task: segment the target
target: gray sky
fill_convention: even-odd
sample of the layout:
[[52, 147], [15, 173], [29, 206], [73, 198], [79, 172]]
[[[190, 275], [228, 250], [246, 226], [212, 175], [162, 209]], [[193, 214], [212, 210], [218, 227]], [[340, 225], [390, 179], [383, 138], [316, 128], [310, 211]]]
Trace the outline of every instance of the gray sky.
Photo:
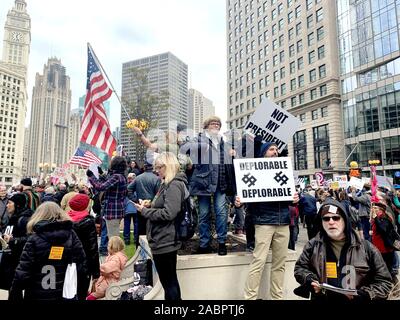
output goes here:
[[[50, 0], [26, 0], [32, 25], [31, 34], [32, 38], [28, 76], [28, 94], [30, 99], [36, 72], [43, 73], [43, 67], [49, 57], [54, 56], [60, 59], [71, 79], [72, 101], [72, 108], [77, 108], [79, 97], [85, 94], [87, 57], [86, 43], [90, 42], [118, 94], [121, 92], [121, 77], [122, 63], [144, 57], [170, 51], [189, 66], [189, 86], [201, 92], [215, 104], [216, 114], [226, 121], [226, 63], [225, 0], [70, 0], [66, 1]], [[111, 123], [112, 129], [120, 125], [120, 105], [114, 95], [111, 99]], [[0, 0], [0, 25], [3, 30], [8, 10], [14, 6], [14, 0]], [[0, 36], [2, 40], [5, 31], [1, 31]], [[31, 102], [29, 98], [28, 111], [31, 107]]]

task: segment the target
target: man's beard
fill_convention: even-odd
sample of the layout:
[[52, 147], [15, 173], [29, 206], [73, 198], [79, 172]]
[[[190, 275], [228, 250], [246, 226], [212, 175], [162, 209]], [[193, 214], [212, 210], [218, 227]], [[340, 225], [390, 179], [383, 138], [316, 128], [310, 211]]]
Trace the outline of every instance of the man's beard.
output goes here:
[[344, 232], [343, 232], [338, 229], [333, 229], [329, 230], [326, 230], [327, 235], [332, 239], [338, 241], [343, 240], [345, 237]]

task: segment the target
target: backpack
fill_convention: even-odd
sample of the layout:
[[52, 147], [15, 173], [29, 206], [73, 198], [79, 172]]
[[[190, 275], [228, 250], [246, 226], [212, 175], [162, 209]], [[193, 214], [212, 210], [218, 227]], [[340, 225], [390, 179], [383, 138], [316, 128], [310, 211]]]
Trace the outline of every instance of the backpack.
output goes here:
[[[195, 204], [193, 199], [189, 194], [183, 201], [181, 210], [176, 219], [176, 232], [177, 240], [182, 241], [186, 241], [191, 239], [195, 233], [196, 223], [197, 212]], [[189, 193], [185, 185], [185, 191], [186, 189], [185, 196]]]

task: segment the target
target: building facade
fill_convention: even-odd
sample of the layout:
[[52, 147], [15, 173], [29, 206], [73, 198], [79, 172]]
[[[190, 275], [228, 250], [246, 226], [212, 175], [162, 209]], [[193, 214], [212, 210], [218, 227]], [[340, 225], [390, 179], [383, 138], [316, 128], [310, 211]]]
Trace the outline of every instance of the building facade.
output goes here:
[[46, 173], [50, 173], [53, 168], [62, 166], [69, 160], [68, 147], [69, 129], [71, 102], [70, 77], [66, 75], [66, 69], [57, 58], [50, 58], [44, 68], [43, 75], [36, 74], [35, 84], [32, 95], [32, 111], [29, 136], [31, 149], [28, 161], [28, 174], [34, 176], [41, 172]]
[[212, 101], [204, 96], [202, 93], [194, 89], [189, 89], [189, 93], [188, 98], [189, 102], [188, 113], [188, 128], [192, 129], [194, 134], [197, 134], [203, 130], [203, 121], [207, 118], [211, 116], [215, 115], [215, 108]]
[[79, 113], [79, 109], [72, 109], [70, 115], [69, 125], [68, 130], [68, 141], [67, 162], [73, 155], [80, 143], [79, 139], [79, 135], [81, 126], [81, 117]]
[[31, 26], [31, 21], [26, 8], [26, 2], [23, 0], [16, 0], [13, 8], [8, 12], [4, 30], [2, 58], [0, 62], [0, 183], [4, 184], [8, 187], [19, 182], [23, 174], [22, 170], [23, 162], [23, 151], [25, 131], [25, 121], [27, 109], [27, 75], [31, 38], [30, 32]]
[[341, 167], [344, 159], [342, 123], [339, 78], [339, 65], [338, 61], [336, 11], [329, 0], [307, 0], [303, 1], [287, 0], [227, 0], [227, 4], [228, 96], [228, 129], [242, 128], [261, 101], [265, 96], [300, 119], [303, 124], [288, 145], [289, 154], [293, 161], [294, 167], [300, 176], [312, 178], [315, 172]]
[[343, 0], [337, 1], [338, 14], [340, 69], [345, 144], [347, 163], [354, 160], [362, 167], [364, 171], [368, 171], [368, 160], [381, 160], [381, 165], [377, 167], [378, 173], [383, 175], [384, 171], [387, 176], [391, 176], [394, 170], [400, 170], [400, 52], [399, 47], [400, 1], [386, 1], [364, 0], [357, 1]]
[[[162, 54], [152, 56], [124, 63], [122, 69], [122, 101], [126, 101], [133, 106], [138, 97], [134, 90], [138, 87], [136, 82], [132, 81], [131, 72], [132, 68], [147, 70], [148, 84], [148, 93], [155, 95], [160, 95], [163, 91], [169, 94], [167, 103], [170, 107], [157, 113], [158, 129], [163, 131], [172, 130], [176, 130], [176, 124], [187, 125], [188, 111], [188, 66], [183, 62], [171, 53], [167, 52]], [[129, 120], [125, 112], [121, 109], [121, 135], [120, 144], [124, 144], [124, 149], [131, 157], [135, 158], [135, 148], [132, 142], [135, 137], [132, 132], [132, 130], [127, 128], [125, 124]]]

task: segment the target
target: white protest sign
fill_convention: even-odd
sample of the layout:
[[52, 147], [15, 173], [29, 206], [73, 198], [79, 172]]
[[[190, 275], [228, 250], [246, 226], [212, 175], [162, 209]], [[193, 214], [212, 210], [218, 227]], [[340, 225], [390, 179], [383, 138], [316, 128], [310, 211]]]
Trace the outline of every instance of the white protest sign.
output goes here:
[[263, 142], [273, 142], [277, 144], [279, 150], [282, 151], [290, 140], [291, 141], [294, 134], [301, 127], [301, 121], [291, 114], [264, 97], [262, 101], [244, 127], [249, 133], [262, 138]]
[[94, 163], [90, 164], [90, 165], [88, 169], [92, 171], [96, 178], [99, 179], [98, 164]]
[[370, 182], [371, 182], [369, 177], [362, 177], [362, 180], [364, 184], [370, 184]]
[[377, 182], [378, 186], [385, 187], [389, 189], [391, 189], [393, 186], [393, 178], [385, 177], [386, 176], [381, 176], [377, 175]]
[[355, 177], [351, 177], [350, 182], [349, 180], [349, 185], [356, 188], [356, 189], [361, 190], [362, 190], [364, 186], [364, 182], [360, 179]]
[[314, 189], [318, 189], [318, 184], [317, 180], [311, 180], [310, 184], [313, 190]]
[[234, 165], [236, 177], [237, 194], [240, 198], [242, 203], [257, 202], [292, 201], [296, 191], [292, 165], [290, 158], [284, 157], [280, 158], [234, 159]]
[[334, 182], [339, 182], [339, 188], [347, 188], [348, 186], [348, 179], [347, 175], [335, 175], [334, 178]]

